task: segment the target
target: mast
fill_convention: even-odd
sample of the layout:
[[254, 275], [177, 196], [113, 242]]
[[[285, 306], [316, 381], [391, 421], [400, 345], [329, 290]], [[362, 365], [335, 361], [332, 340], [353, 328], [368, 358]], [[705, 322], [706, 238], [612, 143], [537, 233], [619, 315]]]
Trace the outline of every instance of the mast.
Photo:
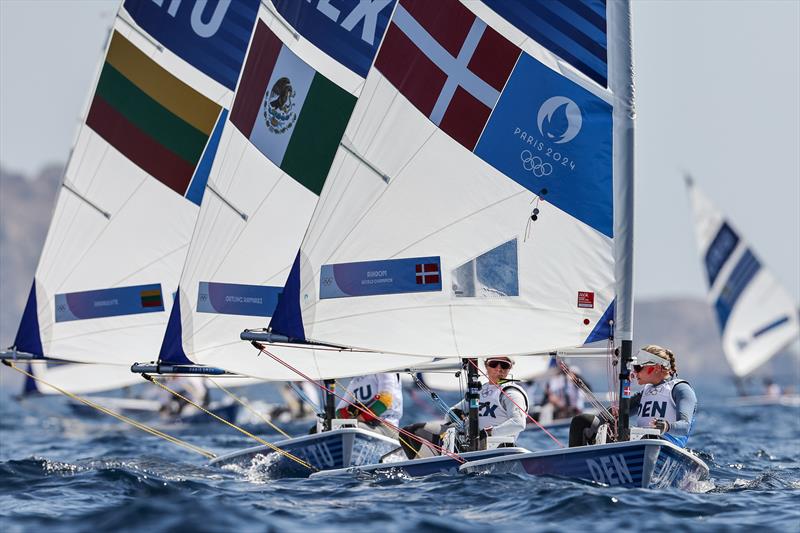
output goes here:
[[633, 77], [631, 19], [630, 4], [628, 0], [608, 2], [610, 88], [614, 96], [613, 117], [614, 234], [615, 238], [615, 275], [617, 287], [617, 301], [615, 325], [614, 329], [619, 359], [619, 413], [618, 440], [629, 440], [630, 386], [629, 376], [632, 359], [633, 321], [633, 251], [634, 229], [633, 225], [634, 207], [634, 119], [635, 115]]
[[481, 387], [477, 367], [477, 359], [470, 359], [464, 358], [463, 364], [467, 372], [467, 389], [466, 398], [468, 409], [468, 425], [467, 429], [468, 451], [478, 451], [478, 442], [479, 430], [478, 419], [479, 395]]
[[323, 429], [325, 431], [330, 431], [332, 428], [331, 421], [335, 416], [335, 392], [336, 380], [331, 379], [327, 380], [324, 380], [325, 390], [324, 416]]

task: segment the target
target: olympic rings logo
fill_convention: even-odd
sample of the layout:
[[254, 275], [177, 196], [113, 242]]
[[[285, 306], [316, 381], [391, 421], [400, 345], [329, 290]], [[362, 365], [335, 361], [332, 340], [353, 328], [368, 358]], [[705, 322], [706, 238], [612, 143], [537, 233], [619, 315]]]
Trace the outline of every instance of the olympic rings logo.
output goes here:
[[530, 151], [526, 149], [521, 152], [520, 156], [523, 168], [527, 171], [532, 172], [537, 177], [549, 176], [553, 172], [553, 168], [551, 164], [543, 161], [541, 157], [533, 155]]

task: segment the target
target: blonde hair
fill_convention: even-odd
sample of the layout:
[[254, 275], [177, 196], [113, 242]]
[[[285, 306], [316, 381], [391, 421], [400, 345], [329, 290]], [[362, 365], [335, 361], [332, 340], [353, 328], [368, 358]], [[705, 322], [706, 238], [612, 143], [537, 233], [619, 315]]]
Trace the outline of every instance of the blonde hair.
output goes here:
[[656, 356], [662, 359], [669, 364], [670, 372], [673, 376], [677, 374], [677, 367], [674, 353], [670, 350], [658, 345], [651, 344], [643, 347], [641, 350]]

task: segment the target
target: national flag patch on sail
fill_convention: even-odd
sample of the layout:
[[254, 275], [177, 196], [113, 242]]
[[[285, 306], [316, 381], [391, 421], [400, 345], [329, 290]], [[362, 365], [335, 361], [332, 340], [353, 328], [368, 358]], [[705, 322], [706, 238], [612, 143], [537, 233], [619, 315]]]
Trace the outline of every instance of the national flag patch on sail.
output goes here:
[[410, 0], [401, 0], [398, 4], [374, 66], [417, 108], [441, 129], [469, 150], [473, 149], [521, 52], [522, 51], [478, 18], [457, 0], [442, 0], [435, 2], [414, 2]]
[[160, 284], [144, 285], [121, 287], [60, 294], [55, 294], [55, 321], [60, 322], [157, 312], [164, 311], [163, 298]]
[[440, 256], [428, 257], [406, 258], [322, 265], [320, 273], [320, 299], [393, 294], [419, 292], [442, 291]]
[[119, 33], [114, 32], [93, 100], [86, 121], [87, 125], [120, 152], [149, 174], [179, 194], [184, 195], [221, 111], [221, 107], [169, 73]]
[[143, 307], [147, 308], [152, 307], [163, 307], [162, 297], [160, 288], [159, 289], [147, 290], [143, 290], [140, 294], [142, 308]]
[[423, 284], [439, 283], [440, 281], [439, 265], [435, 263], [416, 264], [416, 282], [418, 285]]
[[338, 86], [301, 60], [260, 20], [257, 25], [231, 114], [231, 122], [269, 159], [306, 188], [319, 195], [357, 98]]

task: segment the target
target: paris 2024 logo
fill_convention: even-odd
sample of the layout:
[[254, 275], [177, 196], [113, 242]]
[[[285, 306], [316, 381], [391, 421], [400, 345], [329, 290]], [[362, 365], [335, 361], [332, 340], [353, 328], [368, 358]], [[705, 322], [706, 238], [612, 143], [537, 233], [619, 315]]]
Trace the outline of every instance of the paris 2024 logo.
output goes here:
[[[545, 101], [540, 107], [537, 114], [536, 122], [541, 138], [555, 144], [566, 144], [573, 140], [580, 132], [583, 120], [580, 109], [574, 101], [564, 96], [553, 96]], [[545, 148], [545, 143], [531, 139], [529, 135], [527, 140], [536, 150], [525, 149], [519, 154], [524, 169], [532, 173], [537, 177], [549, 176], [553, 171], [553, 163], [545, 161], [541, 155], [535, 155], [535, 151], [543, 152]], [[558, 152], [546, 147], [546, 155], [557, 162], [564, 164], [574, 170], [574, 161], [569, 161]]]

